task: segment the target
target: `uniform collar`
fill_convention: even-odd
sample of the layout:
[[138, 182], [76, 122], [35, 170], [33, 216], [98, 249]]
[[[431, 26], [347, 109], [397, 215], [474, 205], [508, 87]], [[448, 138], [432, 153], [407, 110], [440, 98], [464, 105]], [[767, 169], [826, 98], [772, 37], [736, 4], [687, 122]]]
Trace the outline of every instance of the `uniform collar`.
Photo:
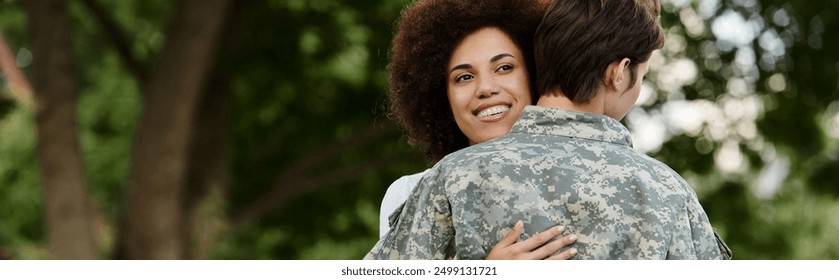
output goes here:
[[615, 119], [605, 115], [543, 107], [535, 106], [527, 106], [519, 119], [509, 133], [541, 134], [594, 140], [612, 143], [632, 147], [631, 137], [626, 127]]

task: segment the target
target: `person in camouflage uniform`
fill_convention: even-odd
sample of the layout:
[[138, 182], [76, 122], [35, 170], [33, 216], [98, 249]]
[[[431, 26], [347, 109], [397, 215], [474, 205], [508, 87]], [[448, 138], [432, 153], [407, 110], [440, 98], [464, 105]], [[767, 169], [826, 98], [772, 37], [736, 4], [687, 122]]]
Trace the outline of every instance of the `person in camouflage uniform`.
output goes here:
[[[388, 67], [390, 115], [404, 126], [411, 144], [423, 150], [431, 163], [435, 163], [447, 154], [471, 145], [507, 134], [527, 105], [533, 105], [538, 97], [532, 89], [534, 80], [531, 76], [535, 71], [533, 40], [535, 32], [550, 2], [546, 0], [484, 0], [480, 1], [458, 0], [415, 0], [403, 9], [396, 25]], [[519, 241], [523, 226], [516, 225], [505, 236], [489, 253], [486, 259], [569, 259], [573, 251], [555, 255], [552, 254], [566, 244], [573, 242], [574, 234], [554, 239], [561, 234], [557, 231], [548, 231]], [[407, 198], [426, 171], [400, 178], [389, 186], [382, 201], [380, 216], [380, 237], [390, 230], [389, 217]], [[498, 94], [505, 97], [505, 106], [484, 109], [492, 116], [475, 116], [462, 98], [452, 99], [446, 98], [459, 96], [477, 84], [469, 81], [483, 81], [501, 89]], [[449, 73], [450, 65], [459, 65], [457, 73]]]
[[[425, 175], [393, 221], [394, 228], [374, 246], [364, 259], [482, 259], [499, 240], [504, 229], [519, 221], [525, 221], [524, 237], [556, 224], [566, 225], [579, 239], [569, 247], [577, 252], [575, 259], [730, 259], [730, 251], [715, 233], [693, 190], [677, 173], [664, 164], [633, 149], [628, 130], [619, 122], [637, 99], [651, 52], [663, 46], [664, 36], [658, 21], [659, 5], [657, 1], [597, 0], [564, 0], [554, 2], [543, 19], [536, 36], [537, 86], [541, 95], [537, 105], [527, 107], [508, 135], [460, 150], [445, 157]], [[491, 101], [493, 92], [477, 96]]]

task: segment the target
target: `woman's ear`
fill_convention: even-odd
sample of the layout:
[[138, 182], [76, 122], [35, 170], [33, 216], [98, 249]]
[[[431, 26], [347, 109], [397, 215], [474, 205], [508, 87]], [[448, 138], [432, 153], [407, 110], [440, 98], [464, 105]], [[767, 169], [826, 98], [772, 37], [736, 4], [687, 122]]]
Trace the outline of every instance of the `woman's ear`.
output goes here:
[[619, 61], [616, 61], [609, 65], [607, 69], [607, 75], [606, 79], [611, 82], [611, 87], [617, 91], [623, 91], [624, 89], [628, 89], [628, 85], [624, 84], [629, 82], [630, 68], [630, 59], [624, 58]]

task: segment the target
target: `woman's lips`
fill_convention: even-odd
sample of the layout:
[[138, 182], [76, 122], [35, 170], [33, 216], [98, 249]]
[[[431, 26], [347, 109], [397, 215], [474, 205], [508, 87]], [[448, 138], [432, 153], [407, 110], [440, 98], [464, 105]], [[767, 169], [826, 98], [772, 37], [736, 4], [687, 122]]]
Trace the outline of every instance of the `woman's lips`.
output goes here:
[[504, 114], [510, 110], [510, 105], [495, 105], [478, 111], [476, 115], [479, 120], [490, 121], [497, 120], [503, 118]]

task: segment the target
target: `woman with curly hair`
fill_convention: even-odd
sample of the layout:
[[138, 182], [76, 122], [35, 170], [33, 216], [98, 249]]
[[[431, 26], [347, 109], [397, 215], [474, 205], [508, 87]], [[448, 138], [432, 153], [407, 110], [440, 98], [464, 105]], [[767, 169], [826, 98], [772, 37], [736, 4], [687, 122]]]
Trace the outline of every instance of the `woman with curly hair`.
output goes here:
[[[447, 0], [417, 0], [402, 12], [393, 41], [393, 50], [389, 71], [390, 100], [392, 115], [406, 127], [411, 144], [423, 147], [428, 161], [435, 162], [452, 152], [506, 134], [517, 120], [525, 106], [535, 104], [536, 97], [530, 73], [534, 73], [533, 52], [533, 36], [549, 1], [531, 0], [503, 0], [481, 1]], [[570, 250], [555, 254], [560, 249], [576, 239], [572, 234], [546, 243], [561, 234], [563, 227], [555, 227], [516, 244], [524, 227], [519, 221], [492, 250], [487, 259], [570, 259], [576, 251]], [[403, 204], [425, 172], [402, 177], [390, 186], [382, 202], [380, 221], [380, 235], [384, 237], [399, 214], [398, 207]]]
[[[619, 122], [636, 102], [651, 53], [664, 45], [664, 33], [659, 21], [660, 5], [657, 0], [557, 0], [551, 4], [534, 35], [535, 54], [528, 57], [527, 49], [516, 43], [516, 37], [502, 27], [481, 28], [467, 35], [456, 46], [447, 63], [446, 90], [452, 118], [471, 144], [486, 142], [457, 150], [443, 158], [423, 176], [400, 211], [397, 223], [366, 255], [364, 259], [484, 259], [501, 239], [497, 232], [506, 230], [512, 222], [527, 219], [526, 236], [561, 222], [580, 239], [562, 253], [577, 250], [576, 259], [727, 259], [731, 252], [715, 233], [693, 189], [674, 171], [664, 164], [633, 149], [629, 131]], [[533, 56], [538, 62], [535, 75], [540, 96], [536, 106], [528, 106], [522, 111], [516, 111], [519, 105], [533, 100], [526, 82], [523, 63]], [[501, 126], [484, 126], [496, 121], [503, 123], [512, 111], [518, 119], [509, 133], [495, 138], [482, 132]]]

